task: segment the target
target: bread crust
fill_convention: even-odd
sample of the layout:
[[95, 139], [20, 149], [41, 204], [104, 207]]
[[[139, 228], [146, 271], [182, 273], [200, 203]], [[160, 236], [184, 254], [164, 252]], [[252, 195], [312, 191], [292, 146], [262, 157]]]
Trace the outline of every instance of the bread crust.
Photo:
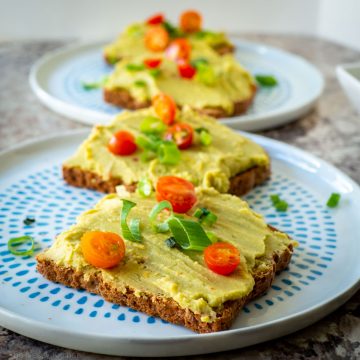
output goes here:
[[[64, 180], [70, 185], [83, 188], [87, 188], [106, 193], [116, 193], [116, 186], [123, 184], [127, 190], [132, 193], [136, 188], [136, 183], [130, 184], [124, 184], [123, 183], [121, 178], [114, 178], [105, 180], [99, 175], [90, 171], [82, 169], [78, 167], [71, 167], [63, 166], [62, 169]], [[262, 183], [270, 177], [270, 166], [256, 166], [236, 175], [230, 179], [230, 186], [229, 193], [238, 196], [244, 195], [256, 186]]]
[[260, 271], [255, 269], [253, 274], [255, 282], [254, 288], [249, 295], [241, 299], [225, 302], [222, 308], [218, 310], [216, 320], [210, 323], [202, 322], [200, 316], [189, 309], [181, 308], [177, 302], [171, 298], [167, 298], [158, 294], [152, 294], [144, 293], [136, 297], [134, 289], [127, 287], [123, 293], [112, 286], [103, 279], [100, 272], [95, 273], [90, 276], [86, 276], [81, 272], [69, 267], [63, 267], [50, 260], [43, 254], [37, 255], [37, 271], [50, 281], [58, 282], [74, 288], [81, 288], [101, 296], [108, 301], [114, 303], [132, 308], [145, 313], [149, 315], [158, 317], [175, 324], [184, 326], [198, 333], [206, 333], [220, 331], [230, 328], [234, 320], [243, 306], [250, 301], [264, 293], [272, 284], [276, 272], [285, 269], [290, 261], [293, 249], [290, 244], [287, 249], [280, 254], [274, 254], [274, 258], [266, 260], [266, 268]]
[[[103, 97], [105, 101], [112, 104], [126, 109], [135, 110], [150, 107], [151, 105], [151, 100], [143, 101], [139, 101], [130, 94], [128, 90], [122, 89], [109, 89], [103, 88]], [[233, 117], [245, 113], [251, 105], [257, 90], [256, 85], [252, 84], [251, 87], [251, 96], [247, 99], [237, 101], [233, 103], [233, 111], [230, 115], [221, 107], [207, 107], [200, 109], [193, 109], [201, 114], [217, 118]]]

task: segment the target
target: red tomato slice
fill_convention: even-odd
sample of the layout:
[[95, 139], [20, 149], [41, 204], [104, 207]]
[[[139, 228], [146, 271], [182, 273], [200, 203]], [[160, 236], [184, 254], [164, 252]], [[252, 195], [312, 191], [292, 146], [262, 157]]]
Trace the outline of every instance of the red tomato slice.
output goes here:
[[195, 189], [192, 183], [184, 179], [174, 176], [164, 176], [159, 178], [156, 187], [156, 197], [159, 202], [163, 200], [167, 200], [172, 204], [174, 212], [179, 213], [185, 213], [191, 209], [196, 202], [196, 198]]
[[160, 25], [156, 25], [151, 28], [146, 32], [144, 40], [145, 44], [145, 45], [149, 50], [157, 52], [158, 51], [163, 51], [168, 46], [169, 42], [169, 35], [167, 31]]
[[194, 132], [192, 126], [188, 124], [184, 123], [178, 123], [174, 125], [170, 127], [169, 127], [165, 135], [165, 139], [169, 140], [173, 140], [177, 145], [179, 149], [185, 149], [189, 148], [192, 144], [193, 140], [193, 134]]
[[199, 12], [191, 10], [190, 10], [181, 14], [180, 21], [180, 28], [185, 32], [189, 33], [196, 32], [200, 30], [202, 25], [202, 17]]
[[112, 153], [116, 155], [120, 155], [124, 156], [133, 154], [137, 149], [137, 145], [136, 145], [134, 136], [129, 132], [124, 130], [119, 131], [113, 135], [108, 144], [108, 148]]
[[84, 233], [81, 239], [81, 247], [83, 255], [86, 261], [96, 267], [107, 269], [118, 265], [123, 258], [125, 254], [125, 245], [123, 240], [120, 236], [115, 233], [108, 232], [94, 231]]
[[174, 121], [176, 113], [176, 105], [173, 99], [169, 96], [165, 94], [161, 93], [157, 94], [152, 100], [152, 104], [154, 107], [156, 113], [163, 122], [168, 125], [171, 125]]
[[192, 79], [196, 73], [196, 70], [188, 61], [180, 60], [178, 62], [178, 71], [181, 77], [184, 78], [188, 79]]
[[161, 13], [159, 13], [152, 16], [146, 20], [146, 23], [150, 25], [157, 25], [163, 23], [165, 18], [164, 19], [164, 15]]
[[228, 275], [235, 271], [240, 262], [240, 254], [238, 249], [234, 246], [228, 243], [218, 242], [207, 247], [204, 251], [204, 259], [209, 269], [218, 274], [223, 275]]
[[191, 46], [188, 40], [184, 38], [179, 38], [172, 41], [166, 50], [166, 55], [169, 59], [174, 61], [183, 60], [189, 60], [191, 51]]
[[162, 59], [154, 58], [148, 58], [150, 59], [145, 59], [144, 62], [145, 66], [151, 69], [158, 68], [160, 65], [162, 61]]

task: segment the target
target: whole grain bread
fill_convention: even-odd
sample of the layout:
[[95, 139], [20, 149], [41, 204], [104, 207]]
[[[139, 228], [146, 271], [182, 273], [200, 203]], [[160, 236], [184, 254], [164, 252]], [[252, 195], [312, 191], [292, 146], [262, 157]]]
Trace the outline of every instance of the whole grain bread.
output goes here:
[[129, 288], [122, 292], [111, 284], [105, 281], [100, 272], [96, 272], [89, 276], [73, 268], [57, 265], [54, 261], [47, 259], [45, 255], [41, 254], [37, 256], [37, 269], [43, 276], [51, 281], [57, 282], [75, 288], [80, 288], [99, 295], [110, 302], [129, 307], [152, 316], [156, 316], [175, 324], [184, 326], [198, 333], [206, 333], [220, 331], [230, 328], [234, 320], [243, 306], [250, 301], [264, 293], [271, 285], [274, 279], [276, 273], [286, 268], [290, 261], [293, 250], [292, 244], [280, 253], [274, 253], [272, 258], [263, 259], [262, 265], [253, 270], [253, 275], [255, 282], [252, 292], [246, 297], [236, 300], [225, 302], [221, 308], [217, 312], [217, 317], [215, 321], [209, 323], [201, 321], [200, 316], [189, 309], [182, 308], [174, 299], [165, 297], [158, 294], [143, 293], [141, 296], [136, 296], [133, 289]]
[[[128, 90], [124, 89], [110, 89], [104, 88], [103, 93], [103, 97], [105, 101], [109, 103], [126, 109], [135, 110], [143, 108], [151, 107], [151, 100], [144, 101], [140, 101], [136, 99], [130, 94]], [[229, 115], [222, 107], [205, 107], [201, 109], [194, 109], [202, 114], [218, 118], [230, 117], [240, 115], [246, 112], [251, 105], [255, 96], [256, 92], [256, 86], [251, 84], [251, 95], [249, 98], [233, 102], [233, 112]]]
[[[116, 186], [120, 185], [124, 185], [129, 192], [135, 191], [137, 183], [129, 184], [123, 184], [121, 178], [114, 178], [105, 180], [99, 175], [90, 171], [75, 167], [71, 167], [63, 166], [62, 171], [64, 180], [70, 185], [83, 188], [87, 188], [106, 193], [116, 193]], [[256, 166], [236, 175], [230, 179], [230, 186], [229, 193], [238, 196], [244, 195], [256, 186], [262, 183], [270, 177], [270, 166]]]

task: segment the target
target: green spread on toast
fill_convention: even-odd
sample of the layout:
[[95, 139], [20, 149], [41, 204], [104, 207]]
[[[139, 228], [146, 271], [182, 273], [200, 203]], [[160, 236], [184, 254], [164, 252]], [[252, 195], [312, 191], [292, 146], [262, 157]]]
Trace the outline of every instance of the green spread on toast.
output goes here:
[[[271, 259], [274, 252], [284, 251], [292, 241], [285, 234], [270, 230], [261, 216], [252, 211], [246, 203], [237, 197], [225, 194], [219, 194], [215, 189], [197, 188], [196, 192], [198, 201], [197, 206], [204, 207], [217, 214], [218, 219], [211, 229], [218, 239], [232, 244], [239, 249], [241, 258], [240, 264], [236, 271], [228, 276], [217, 275], [206, 267], [202, 252], [186, 251], [168, 247], [164, 241], [170, 235], [153, 232], [148, 216], [156, 201], [154, 197], [144, 198], [134, 193], [128, 194], [123, 187], [119, 187], [119, 194], [112, 194], [105, 197], [92, 209], [79, 216], [75, 225], [59, 235], [50, 249], [46, 250], [43, 256], [61, 266], [69, 266], [84, 273], [86, 278], [96, 272], [101, 272], [104, 280], [125, 293], [126, 287], [133, 289], [138, 297], [145, 293], [158, 294], [167, 298], [173, 298], [182, 308], [187, 308], [200, 315], [202, 321], [210, 322], [215, 319], [216, 312], [226, 301], [242, 298], [250, 293], [254, 285], [254, 281], [251, 271], [260, 262], [266, 263], [266, 258]], [[96, 268], [88, 264], [84, 258], [80, 246], [80, 239], [85, 232], [92, 231], [114, 232], [121, 236], [120, 219], [122, 199], [126, 197], [137, 204], [132, 210], [131, 217], [141, 219], [142, 242], [138, 243], [125, 240], [126, 250], [125, 257], [121, 263], [113, 269], [107, 270]]]
[[156, 158], [147, 162], [140, 161], [140, 150], [129, 156], [117, 156], [109, 151], [107, 145], [113, 134], [119, 130], [129, 130], [136, 138], [140, 133], [140, 123], [148, 116], [155, 116], [154, 110], [150, 108], [134, 112], [125, 112], [117, 116], [110, 125], [99, 125], [94, 127], [90, 135], [81, 145], [73, 156], [63, 164], [68, 167], [77, 167], [98, 174], [105, 180], [113, 178], [121, 178], [124, 184], [130, 184], [137, 183], [142, 177], [147, 176], [154, 184], [161, 175], [172, 175], [182, 177], [197, 185], [216, 188], [220, 192], [228, 192], [230, 184], [230, 178], [255, 166], [269, 166], [269, 160], [268, 155], [259, 145], [222, 125], [216, 120], [206, 116], [200, 115], [188, 108], [184, 108], [177, 113], [178, 120], [189, 124], [195, 129], [201, 127], [206, 128], [212, 136], [212, 142], [208, 147], [194, 144], [190, 148], [181, 151], [181, 161], [176, 165], [164, 165]]

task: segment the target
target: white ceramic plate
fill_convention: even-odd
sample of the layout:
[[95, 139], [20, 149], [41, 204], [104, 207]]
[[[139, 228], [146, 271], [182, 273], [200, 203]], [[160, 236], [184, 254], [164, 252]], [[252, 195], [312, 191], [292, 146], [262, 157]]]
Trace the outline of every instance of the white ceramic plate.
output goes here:
[[[222, 119], [224, 124], [243, 130], [256, 130], [274, 127], [288, 122], [308, 112], [322, 93], [324, 82], [322, 75], [315, 67], [302, 58], [278, 49], [255, 43], [233, 40], [236, 46], [236, 56], [242, 64], [254, 74], [272, 74], [278, 79], [278, 86], [271, 88], [260, 88], [255, 98], [253, 105], [245, 115]], [[103, 102], [101, 89], [87, 91], [83, 89], [82, 82], [97, 81], [112, 71], [112, 67], [104, 63], [102, 52], [105, 43], [74, 45], [50, 53], [42, 58], [33, 66], [30, 76], [30, 83], [33, 90], [42, 102], [56, 112], [87, 124], [103, 123], [107, 122], [122, 109]]]
[[[258, 136], [248, 135], [267, 149], [273, 161], [273, 173], [271, 181], [255, 189], [246, 197], [253, 208], [263, 214], [269, 223], [288, 233], [299, 241], [300, 246], [296, 249], [289, 268], [277, 277], [267, 294], [247, 305], [239, 315], [231, 330], [218, 333], [200, 335], [124, 307], [115, 306], [94, 295], [47, 281], [35, 271], [35, 257], [15, 257], [8, 252], [6, 245], [9, 238], [25, 234], [32, 235], [36, 240], [36, 252], [49, 246], [56, 235], [72, 224], [79, 213], [90, 208], [101, 198], [102, 194], [90, 190], [74, 188], [65, 184], [60, 175], [60, 163], [72, 153], [87, 133], [83, 131], [53, 137], [29, 143], [0, 154], [0, 290], [0, 325], [27, 336], [50, 343], [70, 348], [113, 355], [144, 356], [162, 356], [198, 354], [239, 348], [271, 339], [293, 332], [314, 322], [342, 304], [359, 288], [360, 266], [358, 259], [360, 248], [359, 234], [360, 192], [358, 185], [337, 169], [307, 153], [279, 142]], [[276, 212], [270, 203], [269, 194], [277, 193], [291, 205], [286, 213]], [[340, 205], [335, 209], [326, 208], [325, 203], [332, 192], [342, 193]], [[32, 226], [22, 224], [26, 216], [34, 216], [37, 220]]]

